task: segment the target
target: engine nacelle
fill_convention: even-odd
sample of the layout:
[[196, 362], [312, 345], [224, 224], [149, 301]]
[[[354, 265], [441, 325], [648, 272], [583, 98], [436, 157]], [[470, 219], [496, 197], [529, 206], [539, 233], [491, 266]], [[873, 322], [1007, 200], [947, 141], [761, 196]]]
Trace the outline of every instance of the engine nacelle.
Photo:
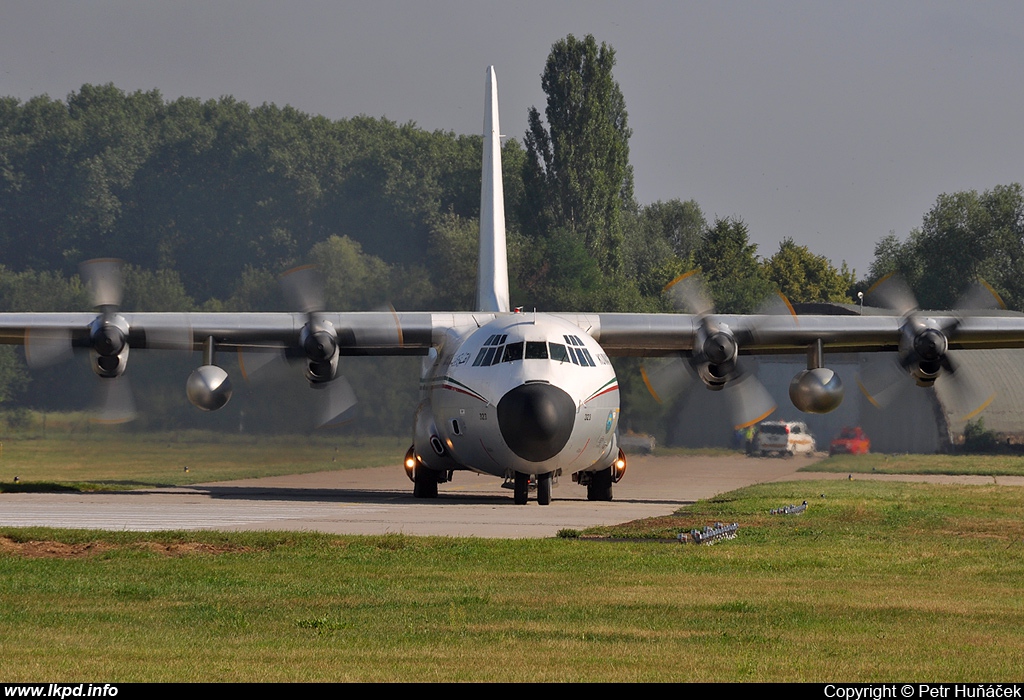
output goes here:
[[801, 411], [807, 413], [821, 414], [833, 411], [841, 404], [844, 396], [844, 391], [842, 383], [838, 375], [832, 370], [822, 367], [814, 369], [804, 370], [797, 374], [792, 381], [789, 388], [789, 394], [793, 405]]
[[119, 353], [112, 355], [105, 355], [100, 353], [94, 349], [90, 352], [91, 358], [91, 365], [94, 372], [100, 377], [109, 379], [121, 376], [124, 372], [126, 368], [129, 351], [129, 346], [125, 345], [121, 349]]
[[698, 331], [695, 347], [696, 351], [691, 361], [693, 367], [698, 376], [710, 390], [721, 390], [729, 380], [735, 377], [737, 370], [738, 344], [728, 327], [723, 324], [717, 328], [702, 326]]
[[99, 376], [105, 378], [114, 378], [123, 374], [126, 368], [129, 351], [127, 339], [129, 332], [129, 327], [126, 320], [120, 315], [106, 313], [95, 318], [89, 327], [91, 354], [91, 364], [94, 372]]
[[226, 371], [215, 365], [202, 365], [191, 373], [186, 383], [186, 391], [189, 401], [198, 408], [205, 411], [213, 411], [221, 408], [228, 403], [232, 395], [232, 386]]
[[901, 337], [899, 350], [900, 362], [913, 376], [918, 386], [925, 387], [933, 386], [941, 372], [948, 347], [948, 341], [945, 335], [929, 318], [923, 321], [912, 321], [905, 326]]
[[305, 376], [311, 384], [319, 384], [333, 380], [337, 373], [339, 355], [338, 350], [337, 334], [332, 324], [325, 321], [311, 321], [304, 325], [300, 334], [300, 343], [308, 359], [305, 371]]

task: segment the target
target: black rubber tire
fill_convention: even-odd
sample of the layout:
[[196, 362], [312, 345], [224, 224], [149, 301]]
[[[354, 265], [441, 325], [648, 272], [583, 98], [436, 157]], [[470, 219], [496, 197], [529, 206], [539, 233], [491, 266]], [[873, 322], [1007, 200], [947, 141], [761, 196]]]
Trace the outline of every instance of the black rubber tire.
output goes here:
[[545, 506], [551, 504], [552, 492], [552, 476], [550, 472], [546, 474], [541, 474], [537, 476], [537, 501], [539, 505]]
[[524, 505], [528, 502], [529, 488], [529, 475], [524, 473], [516, 472], [514, 482], [514, 503], [517, 505]]
[[611, 467], [603, 470], [597, 471], [593, 473], [591, 483], [587, 485], [588, 501], [609, 501], [613, 500], [612, 493], [612, 472]]
[[437, 475], [431, 470], [419, 463], [415, 468], [414, 477], [414, 490], [413, 494], [415, 498], [428, 499], [433, 499], [438, 497], [438, 484]]

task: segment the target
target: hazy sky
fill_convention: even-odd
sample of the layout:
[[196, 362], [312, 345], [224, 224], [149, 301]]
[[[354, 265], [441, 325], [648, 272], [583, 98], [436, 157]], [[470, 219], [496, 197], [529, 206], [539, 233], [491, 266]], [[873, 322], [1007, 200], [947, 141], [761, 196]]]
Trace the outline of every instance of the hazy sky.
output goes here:
[[875, 242], [891, 230], [904, 237], [942, 193], [1024, 181], [1024, 4], [1012, 2], [662, 2], [401, 0], [373, 2], [142, 1], [66, 2], [0, 0], [0, 94], [24, 99], [43, 93], [62, 98], [85, 83], [113, 83], [126, 91], [159, 89], [165, 97], [232, 95], [253, 104], [272, 102], [335, 118], [365, 114], [463, 134], [481, 131], [485, 67], [493, 63], [498, 74], [503, 132], [522, 140], [529, 106], [544, 107], [539, 75], [552, 43], [568, 34], [593, 34], [617, 50], [616, 77], [624, 94], [632, 129], [631, 154], [638, 200], [695, 199], [707, 215], [743, 217], [761, 254], [771, 256], [784, 236], [866, 273]]

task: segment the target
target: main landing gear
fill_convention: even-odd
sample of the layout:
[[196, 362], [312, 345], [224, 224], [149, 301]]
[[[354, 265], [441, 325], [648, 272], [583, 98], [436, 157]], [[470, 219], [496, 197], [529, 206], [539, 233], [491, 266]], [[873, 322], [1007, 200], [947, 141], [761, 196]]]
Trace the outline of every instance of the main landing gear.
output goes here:
[[587, 486], [587, 497], [589, 501], [613, 501], [613, 484], [618, 482], [623, 477], [627, 465], [624, 452], [620, 449], [614, 462], [608, 467], [602, 470], [577, 472], [572, 475], [573, 481]]
[[438, 498], [438, 484], [450, 478], [450, 473], [439, 472], [430, 469], [417, 458], [414, 447], [410, 447], [404, 461], [404, 467], [407, 475], [414, 485], [413, 494], [415, 498], [430, 499]]
[[437, 498], [438, 494], [438, 481], [436, 473], [428, 468], [424, 465], [418, 464], [415, 469], [414, 478], [414, 490], [413, 494], [415, 498], [432, 499]]
[[589, 501], [613, 501], [612, 488], [612, 466], [608, 468], [593, 472], [590, 481], [587, 485], [587, 497]]

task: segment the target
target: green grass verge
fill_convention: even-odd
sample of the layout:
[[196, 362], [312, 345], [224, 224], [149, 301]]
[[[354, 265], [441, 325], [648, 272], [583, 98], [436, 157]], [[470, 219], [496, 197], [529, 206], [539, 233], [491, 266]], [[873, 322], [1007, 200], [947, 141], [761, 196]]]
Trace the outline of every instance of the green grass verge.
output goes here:
[[185, 485], [195, 483], [394, 464], [399, 466], [408, 444], [408, 439], [370, 437], [358, 438], [329, 435], [303, 436], [271, 436], [227, 435], [195, 431], [159, 433], [142, 433], [96, 430], [89, 433], [9, 436], [0, 441], [0, 491], [78, 490], [82, 491], [119, 490], [150, 486]]
[[901, 455], [869, 454], [865, 455], [836, 455], [802, 468], [799, 471], [843, 473], [929, 474], [1005, 476], [1024, 476], [1024, 457], [1004, 455], [954, 455], [934, 454], [930, 455], [908, 454]]
[[[740, 522], [739, 538], [710, 546], [565, 538], [510, 541], [403, 536], [362, 537], [299, 533], [101, 533], [82, 531], [0, 529], [0, 677], [7, 681], [344, 681], [1019, 681], [1024, 661], [1024, 488], [829, 481], [761, 485], [702, 501], [670, 517], [582, 533], [624, 537], [662, 537], [718, 520]], [[770, 516], [769, 509], [807, 499], [811, 505], [803, 516]]]

